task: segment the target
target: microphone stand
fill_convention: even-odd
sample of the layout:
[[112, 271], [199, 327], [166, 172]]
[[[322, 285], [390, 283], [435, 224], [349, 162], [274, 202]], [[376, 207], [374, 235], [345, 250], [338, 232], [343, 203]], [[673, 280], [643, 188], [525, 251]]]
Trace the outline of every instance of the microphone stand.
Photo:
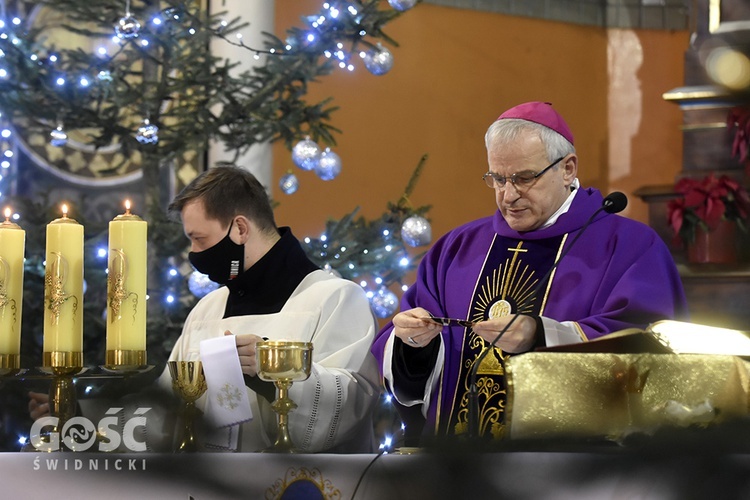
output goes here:
[[[479, 437], [478, 392], [477, 383], [478, 369], [482, 361], [494, 348], [497, 343], [509, 329], [521, 314], [517, 311], [504, 328], [500, 331], [487, 348], [483, 350], [477, 358], [470, 371], [470, 380], [468, 396], [467, 420], [469, 437], [473, 439]], [[542, 287], [550, 277], [552, 273], [600, 212], [604, 211], [610, 214], [618, 213], [627, 206], [627, 198], [622, 192], [613, 192], [603, 199], [602, 206], [595, 211], [583, 225], [569, 245], [564, 250], [538, 283], [531, 296], [536, 297]]]

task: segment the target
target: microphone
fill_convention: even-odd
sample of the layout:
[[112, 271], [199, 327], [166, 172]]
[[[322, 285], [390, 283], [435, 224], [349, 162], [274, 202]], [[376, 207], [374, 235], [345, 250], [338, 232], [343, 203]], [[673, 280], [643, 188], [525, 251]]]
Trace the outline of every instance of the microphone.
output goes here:
[[604, 198], [602, 205], [602, 209], [606, 212], [610, 214], [618, 213], [625, 209], [627, 205], [628, 201], [626, 195], [621, 192], [613, 192]]
[[[598, 214], [603, 211], [609, 214], [620, 213], [627, 205], [627, 196], [621, 192], [612, 192], [603, 199], [602, 206], [595, 211], [583, 225], [569, 245], [568, 245], [534, 288], [531, 296], [535, 298], [558, 265], [593, 221]], [[470, 378], [467, 414], [468, 431], [471, 438], [478, 437], [478, 424], [477, 373], [482, 360], [492, 351], [497, 343], [521, 314], [518, 310], [508, 323], [497, 335], [486, 349], [480, 353], [470, 372]]]

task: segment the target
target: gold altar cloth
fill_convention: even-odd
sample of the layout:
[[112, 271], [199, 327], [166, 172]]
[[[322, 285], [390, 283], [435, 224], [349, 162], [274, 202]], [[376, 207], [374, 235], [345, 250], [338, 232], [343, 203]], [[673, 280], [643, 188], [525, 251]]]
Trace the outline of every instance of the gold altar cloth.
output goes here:
[[508, 402], [507, 420], [511, 439], [570, 437], [599, 437], [617, 440], [633, 432], [650, 432], [665, 426], [708, 425], [747, 415], [750, 401], [749, 364], [736, 356], [691, 354], [637, 354], [538, 352], [511, 357], [507, 362]]

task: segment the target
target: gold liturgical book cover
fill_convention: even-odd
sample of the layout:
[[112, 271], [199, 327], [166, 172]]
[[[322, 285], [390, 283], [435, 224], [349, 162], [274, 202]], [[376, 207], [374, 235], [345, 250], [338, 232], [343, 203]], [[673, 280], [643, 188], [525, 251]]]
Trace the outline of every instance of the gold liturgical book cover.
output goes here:
[[750, 332], [670, 320], [663, 320], [650, 325], [644, 330], [634, 328], [619, 331], [587, 342], [550, 347], [538, 348], [538, 352], [580, 352], [603, 353], [641, 353], [664, 354], [708, 354], [750, 357]]
[[508, 389], [508, 407], [506, 418], [511, 439], [566, 437], [602, 438], [617, 441], [632, 433], [650, 433], [661, 427], [704, 426], [747, 416], [750, 411], [750, 363], [742, 358], [750, 358], [750, 336], [747, 332], [674, 321], [660, 321], [643, 330], [624, 330], [588, 342], [542, 349], [510, 358], [506, 363]]

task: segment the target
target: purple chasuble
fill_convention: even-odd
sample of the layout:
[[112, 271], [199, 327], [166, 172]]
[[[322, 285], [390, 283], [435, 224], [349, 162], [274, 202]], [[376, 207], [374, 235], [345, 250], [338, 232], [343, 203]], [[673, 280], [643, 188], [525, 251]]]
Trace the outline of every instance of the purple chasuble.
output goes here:
[[[493, 216], [470, 222], [451, 231], [436, 242], [420, 263], [416, 281], [402, 297], [401, 311], [420, 306], [435, 315], [476, 320], [485, 319], [493, 315], [521, 313], [574, 322], [583, 341], [631, 327], [645, 328], [648, 324], [662, 319], [687, 318], [687, 307], [680, 278], [669, 250], [654, 230], [642, 223], [616, 215], [600, 213], [557, 267], [547, 285], [542, 286], [538, 295], [532, 298], [529, 293], [552, 265], [564, 247], [571, 242], [585, 222], [602, 205], [603, 197], [597, 189], [579, 189], [569, 210], [550, 227], [525, 233], [511, 230], [498, 210]], [[444, 366], [429, 401], [425, 433], [443, 435], [465, 431], [467, 376], [473, 361], [487, 344], [469, 329], [457, 326], [444, 327], [441, 335], [445, 348]], [[502, 433], [505, 395], [502, 360], [507, 355], [497, 349], [486, 357], [479, 369], [479, 382], [489, 387], [480, 397], [480, 430], [499, 437]], [[390, 322], [379, 333], [371, 349], [383, 368], [383, 349], [394, 327]], [[395, 380], [392, 387], [386, 382], [386, 388], [398, 398], [399, 381]], [[394, 349], [408, 349], [397, 342]]]

